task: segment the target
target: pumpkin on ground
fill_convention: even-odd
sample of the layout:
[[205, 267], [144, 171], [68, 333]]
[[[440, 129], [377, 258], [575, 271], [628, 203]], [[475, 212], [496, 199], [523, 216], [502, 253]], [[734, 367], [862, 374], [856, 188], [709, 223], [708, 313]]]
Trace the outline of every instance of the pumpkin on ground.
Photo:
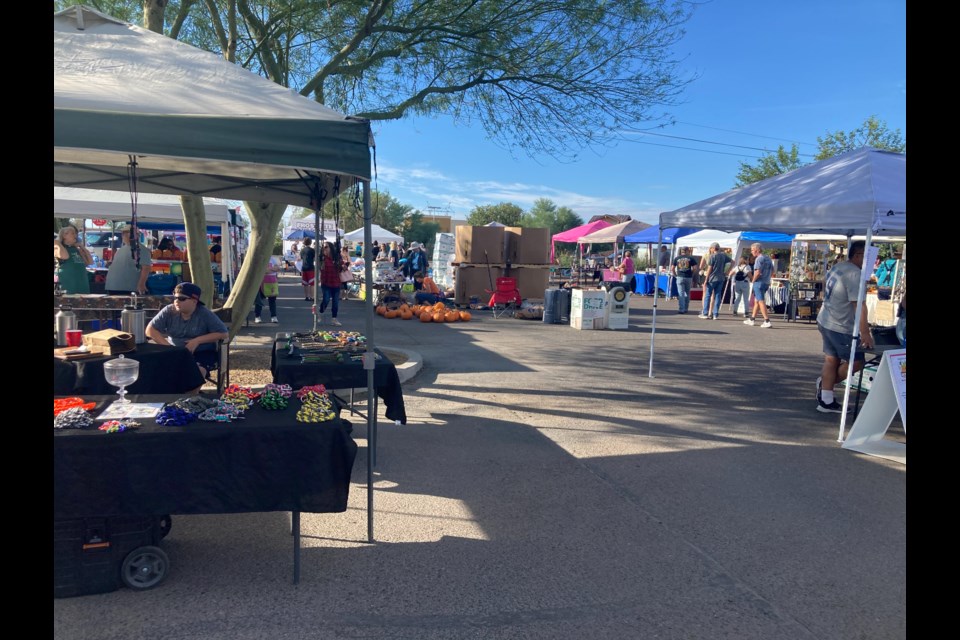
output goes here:
[[387, 310], [384, 315], [387, 319], [391, 319], [396, 318], [399, 314], [399, 312], [395, 310]]
[[445, 320], [445, 315], [444, 313], [439, 311], [435, 311], [433, 315], [433, 321], [439, 323], [443, 323]]
[[472, 314], [468, 311], [460, 311], [460, 320], [464, 322], [469, 322], [472, 318]]
[[403, 320], [408, 320], [412, 318], [413, 317], [413, 313], [411, 310], [407, 309], [403, 311], [402, 311], [400, 315]]
[[455, 310], [452, 310], [445, 313], [445, 318], [446, 322], [454, 322], [458, 321], [460, 316], [459, 312]]
[[432, 318], [431, 314], [427, 312], [422, 312], [419, 317], [421, 322], [431, 322]]

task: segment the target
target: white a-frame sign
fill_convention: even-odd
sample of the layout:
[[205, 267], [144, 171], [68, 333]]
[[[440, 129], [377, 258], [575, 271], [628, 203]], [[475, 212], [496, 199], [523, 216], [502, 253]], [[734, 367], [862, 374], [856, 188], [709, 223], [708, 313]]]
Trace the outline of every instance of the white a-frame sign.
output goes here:
[[878, 369], [866, 401], [847, 437], [841, 447], [906, 464], [906, 444], [885, 440], [884, 436], [898, 410], [900, 411], [904, 432], [907, 427], [906, 404], [906, 349], [884, 352]]

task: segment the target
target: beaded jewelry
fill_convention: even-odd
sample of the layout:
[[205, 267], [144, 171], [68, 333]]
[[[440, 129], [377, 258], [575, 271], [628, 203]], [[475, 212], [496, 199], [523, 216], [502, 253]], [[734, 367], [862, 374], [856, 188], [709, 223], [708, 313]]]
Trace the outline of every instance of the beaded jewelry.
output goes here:
[[133, 421], [120, 421], [113, 420], [103, 423], [98, 429], [107, 433], [117, 433], [137, 429], [141, 426], [139, 422]]
[[90, 426], [94, 423], [93, 419], [90, 415], [84, 408], [78, 406], [61, 411], [54, 419], [54, 429], [82, 429]]

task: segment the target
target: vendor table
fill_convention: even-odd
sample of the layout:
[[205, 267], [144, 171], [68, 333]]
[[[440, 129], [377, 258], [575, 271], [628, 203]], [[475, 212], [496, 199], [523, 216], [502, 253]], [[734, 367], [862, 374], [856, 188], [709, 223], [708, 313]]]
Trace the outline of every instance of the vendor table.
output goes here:
[[[339, 419], [321, 423], [300, 423], [295, 418], [300, 404], [294, 397], [288, 408], [277, 412], [255, 407], [247, 411], [243, 420], [230, 423], [194, 422], [184, 426], [159, 426], [152, 420], [141, 420], [141, 429], [109, 435], [93, 427], [81, 430], [54, 430], [54, 519], [177, 514], [205, 514], [292, 511], [294, 541], [294, 583], [299, 582], [300, 512], [323, 513], [345, 512], [347, 505], [350, 477], [358, 448]], [[132, 402], [168, 402], [178, 399], [175, 395], [131, 395]], [[98, 403], [93, 413], [98, 414], [115, 398], [85, 395], [83, 399]]]
[[[100, 321], [113, 321], [118, 329], [122, 310], [132, 300], [130, 295], [92, 294], [72, 294], [54, 295], [54, 314], [61, 305], [71, 307], [79, 322]], [[139, 302], [145, 310], [145, 317], [148, 322], [160, 309], [173, 302], [173, 295], [148, 295], [137, 296]]]
[[677, 297], [677, 292], [676, 279], [664, 274], [658, 275], [651, 273], [635, 273], [635, 293], [642, 295], [653, 295], [654, 281], [658, 290], [668, 294], [668, 297]]
[[[320, 362], [302, 363], [299, 349], [295, 346], [293, 356], [288, 353], [288, 340], [284, 333], [278, 333], [275, 338], [271, 362], [271, 371], [273, 375], [273, 382], [277, 384], [288, 384], [295, 389], [303, 386], [321, 384], [330, 389], [350, 389], [367, 387], [367, 374], [360, 361], [336, 362]], [[397, 367], [378, 349], [374, 350], [381, 357], [376, 361], [374, 372], [374, 384], [377, 396], [384, 401], [387, 418], [406, 424], [405, 406]]]
[[[138, 380], [127, 388], [128, 393], [184, 393], [199, 387], [205, 382], [193, 356], [186, 348], [144, 343], [136, 346], [134, 351], [123, 354], [125, 358], [140, 361]], [[106, 395], [114, 392], [118, 389], [105, 381], [103, 370], [103, 363], [118, 356], [113, 355], [74, 361], [66, 361], [54, 356], [54, 393], [60, 395]]]
[[289, 353], [287, 336], [277, 333], [271, 359], [271, 370], [275, 384], [288, 384], [295, 389], [303, 386], [321, 384], [330, 389], [351, 389], [350, 402], [345, 402], [351, 411], [367, 419], [369, 426], [368, 439], [370, 443], [371, 464], [376, 467], [378, 397], [384, 401], [386, 417], [404, 425], [407, 420], [401, 386], [396, 366], [377, 348], [374, 352], [380, 356], [376, 361], [373, 376], [376, 395], [373, 399], [372, 415], [365, 415], [354, 410], [353, 388], [368, 388], [367, 372], [360, 361], [348, 361], [341, 363], [335, 361], [302, 363], [299, 349], [295, 345], [293, 355]]

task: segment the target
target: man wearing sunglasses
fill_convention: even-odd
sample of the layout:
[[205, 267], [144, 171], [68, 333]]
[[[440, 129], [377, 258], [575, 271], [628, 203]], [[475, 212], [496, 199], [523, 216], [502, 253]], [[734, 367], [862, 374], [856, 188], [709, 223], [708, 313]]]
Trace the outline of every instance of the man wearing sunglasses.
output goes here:
[[146, 335], [155, 342], [162, 345], [186, 347], [194, 356], [204, 378], [212, 370], [218, 367], [216, 347], [218, 341], [228, 339], [229, 333], [224, 323], [200, 301], [201, 288], [192, 283], [184, 282], [177, 285], [174, 290], [174, 302], [164, 307], [151, 321], [146, 329]]

